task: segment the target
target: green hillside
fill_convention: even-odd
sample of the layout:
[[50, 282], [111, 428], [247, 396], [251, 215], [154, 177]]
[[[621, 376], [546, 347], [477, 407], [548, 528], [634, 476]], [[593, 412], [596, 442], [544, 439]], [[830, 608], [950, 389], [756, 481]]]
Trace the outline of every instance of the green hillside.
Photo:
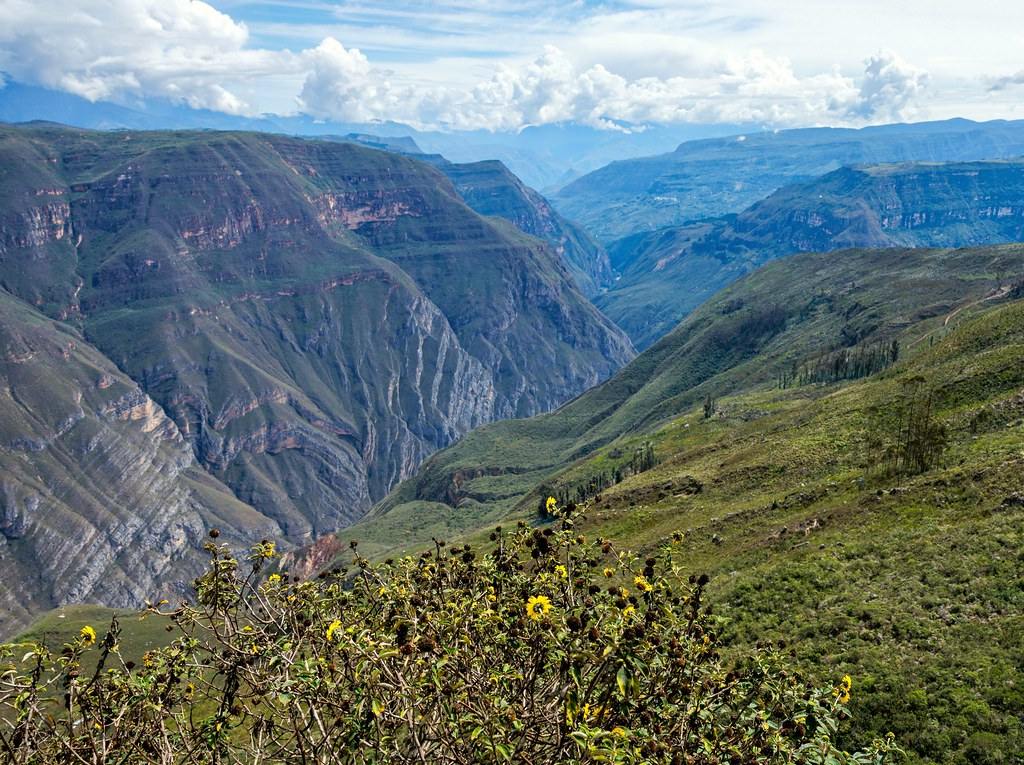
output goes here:
[[[476, 536], [481, 525], [523, 518], [538, 522], [537, 504], [546, 494], [574, 497], [605, 475], [607, 486], [591, 497], [585, 531], [650, 550], [675, 533], [691, 570], [709, 572], [724, 631], [737, 647], [768, 639], [785, 639], [803, 667], [823, 677], [848, 672], [854, 679], [853, 721], [843, 734], [852, 742], [892, 730], [916, 763], [1011, 763], [1024, 748], [1022, 671], [1024, 664], [1024, 385], [1024, 246], [969, 250], [850, 252], [798, 256], [771, 264], [727, 289], [607, 383], [548, 416], [487, 426], [432, 458], [363, 523], [345, 533], [377, 544], [405, 527], [405, 546], [426, 534]], [[905, 427], [927, 416], [927, 434], [944, 433], [947, 446], [929, 451], [924, 471], [910, 463]], [[859, 378], [852, 362], [891, 348], [897, 340], [898, 361]], [[634, 475], [629, 467], [636, 450], [651, 447], [657, 465]], [[834, 382], [808, 382], [824, 369], [847, 376]], [[1016, 282], [999, 284], [1004, 270], [1017, 274]]]

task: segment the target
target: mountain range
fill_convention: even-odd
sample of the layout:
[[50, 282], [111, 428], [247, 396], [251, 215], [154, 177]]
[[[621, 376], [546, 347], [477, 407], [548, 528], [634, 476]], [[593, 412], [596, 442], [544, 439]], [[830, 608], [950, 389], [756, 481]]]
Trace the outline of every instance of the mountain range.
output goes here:
[[957, 247], [1024, 240], [1024, 159], [970, 162], [921, 163], [844, 167], [807, 182], [788, 185], [735, 215], [629, 236], [610, 246], [613, 267], [620, 275], [612, 288], [594, 300], [605, 313], [630, 334], [637, 347], [644, 348], [672, 329], [682, 318], [725, 285], [769, 260], [799, 252], [824, 252], [843, 248], [930, 247]]
[[616, 161], [575, 180], [558, 190], [551, 200], [566, 217], [576, 221], [606, 245], [628, 235], [739, 212], [785, 185], [814, 178], [845, 166], [863, 164], [979, 160], [1024, 156], [1024, 121], [975, 122], [961, 119], [925, 123], [886, 125], [858, 129], [822, 128], [753, 132], [681, 143], [672, 153]]
[[245, 130], [318, 137], [352, 133], [399, 139], [414, 138], [427, 153], [439, 153], [458, 163], [499, 159], [532, 188], [552, 189], [614, 160], [667, 151], [684, 140], [733, 134], [740, 130], [760, 128], [734, 124], [711, 124], [652, 125], [636, 129], [606, 130], [570, 123], [529, 126], [514, 132], [426, 130], [395, 122], [356, 123], [325, 120], [303, 114], [244, 116], [195, 108], [158, 98], [134, 98], [121, 102], [90, 100], [70, 93], [36, 86], [10, 79], [0, 72], [0, 122], [14, 123], [45, 120], [83, 128], [147, 130], [190, 129]]
[[[482, 543], [498, 524], [550, 524], [548, 501], [580, 508], [581, 545], [623, 540], [642, 556], [671, 545], [688, 571], [710, 573], [717, 627], [730, 650], [768, 639], [787, 641], [799, 671], [824, 678], [851, 673], [853, 718], [838, 733], [856, 745], [892, 730], [912, 763], [1004, 763], [1024, 745], [1021, 710], [1024, 468], [1024, 160], [1014, 158], [1019, 124], [950, 122], [859, 131], [803, 131], [703, 142], [683, 152], [697, 162], [673, 181], [698, 220], [666, 217], [643, 189], [623, 204], [616, 183], [633, 184], [629, 163], [549, 202], [498, 160], [455, 163], [423, 139], [357, 130], [308, 139], [264, 132], [87, 130], [42, 123], [0, 127], [0, 575], [18, 584], [0, 591], [0, 634], [27, 633], [54, 645], [103, 618], [159, 597], [188, 598], [211, 528], [236, 556], [263, 539], [281, 543], [276, 571], [301, 578], [354, 561], [354, 554], [382, 559], [446, 543]], [[126, 622], [126, 640], [157, 646], [167, 635]], [[565, 204], [593, 194], [578, 210], [608, 243], [598, 242]], [[637, 162], [637, 179], [665, 158]]]
[[299, 543], [350, 523], [436, 449], [494, 418], [532, 415], [550, 409], [606, 378], [634, 355], [628, 339], [581, 295], [562, 256], [501, 218], [481, 216], [468, 207], [446, 176], [425, 162], [356, 145], [249, 133], [90, 131], [36, 126], [0, 129], [0, 278], [4, 310], [4, 488], [0, 568], [26, 586], [6, 593], [7, 630], [41, 608], [78, 600], [135, 605], [162, 587], [184, 592], [204, 527], [217, 524], [237, 544], [264, 536]]

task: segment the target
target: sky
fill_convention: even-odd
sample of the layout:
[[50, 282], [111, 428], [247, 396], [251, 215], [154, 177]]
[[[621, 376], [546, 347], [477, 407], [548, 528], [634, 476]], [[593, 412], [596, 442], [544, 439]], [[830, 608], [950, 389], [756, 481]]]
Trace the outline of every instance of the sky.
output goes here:
[[999, 0], [850, 0], [840, 3], [798, 0], [605, 0], [439, 0], [207, 0], [0, 0], [0, 70], [9, 79], [127, 105], [151, 98], [238, 115], [303, 113], [326, 120], [366, 123], [396, 121], [422, 129], [516, 131], [530, 125], [572, 123], [625, 132], [650, 124], [760, 124], [771, 129], [829, 124], [852, 126], [956, 117], [1024, 119], [1024, 3]]

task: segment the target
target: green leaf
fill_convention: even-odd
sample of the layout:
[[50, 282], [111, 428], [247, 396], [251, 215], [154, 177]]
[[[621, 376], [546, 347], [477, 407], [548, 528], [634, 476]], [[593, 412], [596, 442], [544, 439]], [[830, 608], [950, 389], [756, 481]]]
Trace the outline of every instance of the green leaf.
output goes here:
[[624, 698], [627, 697], [627, 691], [631, 677], [629, 671], [625, 665], [624, 665], [619, 668], [616, 676], [616, 680], [619, 692]]

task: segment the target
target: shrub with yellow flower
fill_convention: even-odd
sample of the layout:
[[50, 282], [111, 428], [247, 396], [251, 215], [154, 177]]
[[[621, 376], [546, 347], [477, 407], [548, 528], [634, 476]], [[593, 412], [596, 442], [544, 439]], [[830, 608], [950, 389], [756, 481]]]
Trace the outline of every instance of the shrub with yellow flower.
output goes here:
[[849, 703], [851, 697], [852, 679], [849, 674], [843, 676], [839, 685], [836, 689], [836, 693], [837, 699], [840, 704], [845, 704]]
[[[151, 605], [148, 616], [173, 626], [176, 636], [168, 645], [148, 650], [140, 668], [109, 660], [101, 672], [83, 671], [81, 656], [98, 638], [90, 626], [59, 655], [40, 648], [18, 669], [24, 647], [0, 646], [0, 666], [7, 666], [0, 696], [0, 720], [19, 720], [25, 734], [3, 740], [14, 749], [14, 762], [176, 763], [197, 761], [301, 763], [323, 751], [334, 765], [501, 762], [641, 765], [670, 765], [677, 752], [699, 753], [701, 763], [779, 765], [797, 761], [886, 765], [899, 753], [889, 738], [852, 757], [833, 745], [832, 734], [848, 712], [849, 676], [838, 687], [816, 688], [790, 672], [781, 653], [769, 648], [724, 660], [701, 578], [691, 584], [668, 545], [646, 561], [616, 549], [614, 568], [600, 564], [595, 548], [613, 554], [608, 539], [587, 545], [571, 515], [539, 529], [524, 523], [510, 533], [497, 528], [491, 549], [436, 544], [431, 551], [378, 565], [356, 555], [351, 565], [284, 588], [259, 572], [275, 551], [268, 542], [257, 546], [245, 566], [225, 546], [209, 544], [210, 568], [196, 580], [196, 597], [170, 612]], [[604, 578], [618, 574], [633, 579], [636, 595]], [[55, 707], [80, 725], [55, 724], [46, 711]]]

